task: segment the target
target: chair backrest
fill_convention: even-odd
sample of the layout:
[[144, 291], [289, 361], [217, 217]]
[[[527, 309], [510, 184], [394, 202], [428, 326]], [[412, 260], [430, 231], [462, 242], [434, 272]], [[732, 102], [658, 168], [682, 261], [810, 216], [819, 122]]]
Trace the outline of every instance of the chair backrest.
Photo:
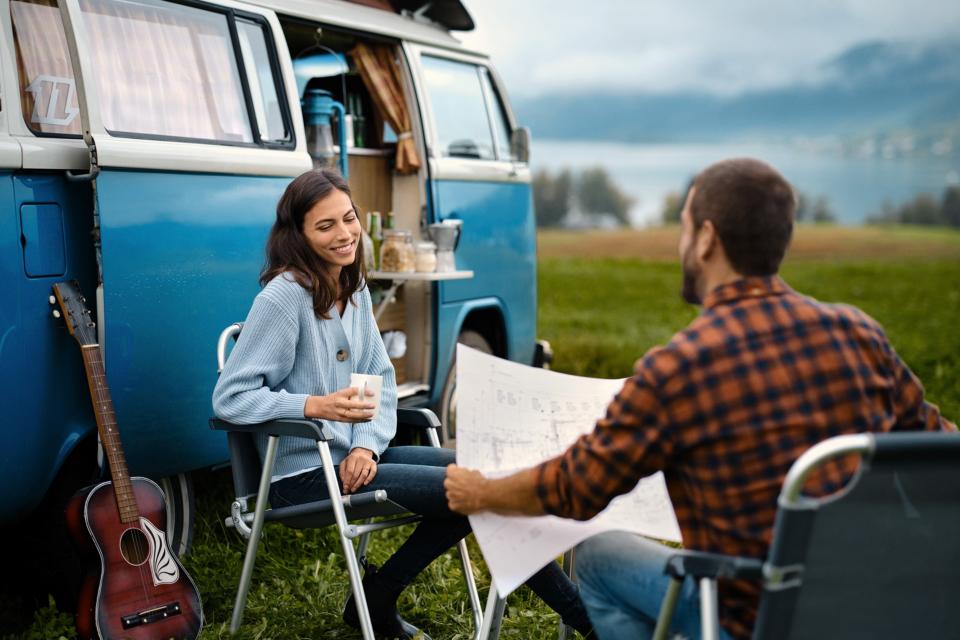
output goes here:
[[[916, 432], [841, 436], [819, 444], [798, 459], [784, 483], [767, 567], [754, 639], [797, 640], [831, 638], [946, 638], [960, 635], [960, 436], [952, 433]], [[827, 460], [853, 452], [863, 454], [859, 471], [841, 493], [815, 499], [800, 495], [806, 475]]]
[[262, 470], [262, 464], [252, 434], [244, 432], [229, 432], [227, 436], [229, 449], [234, 490], [237, 498], [249, 498], [255, 496], [259, 489], [259, 483]]
[[[235, 494], [237, 498], [248, 498], [256, 495], [259, 489], [259, 481], [262, 470], [262, 464], [252, 435], [248, 433], [236, 432], [229, 432], [227, 436]], [[244, 323], [233, 323], [225, 328], [219, 336], [217, 346], [217, 354], [218, 376], [224, 367], [227, 359], [230, 344], [238, 338]]]

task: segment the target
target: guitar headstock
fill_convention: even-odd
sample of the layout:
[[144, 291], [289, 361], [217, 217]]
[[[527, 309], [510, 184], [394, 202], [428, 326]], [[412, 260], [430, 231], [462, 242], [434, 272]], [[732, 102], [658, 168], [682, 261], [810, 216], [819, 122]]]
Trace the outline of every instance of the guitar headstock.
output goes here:
[[96, 326], [91, 317], [91, 313], [86, 306], [86, 301], [80, 290], [79, 283], [74, 280], [53, 284], [53, 294], [49, 303], [58, 305], [60, 309], [53, 312], [56, 318], [61, 312], [66, 324], [67, 328], [70, 333], [81, 346], [94, 345], [98, 343]]

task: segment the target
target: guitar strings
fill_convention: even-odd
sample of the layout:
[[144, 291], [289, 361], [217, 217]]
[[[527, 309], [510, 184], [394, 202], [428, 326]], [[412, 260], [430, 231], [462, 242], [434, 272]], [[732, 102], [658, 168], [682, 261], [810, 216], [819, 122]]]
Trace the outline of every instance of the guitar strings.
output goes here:
[[[103, 367], [102, 352], [99, 344], [93, 342], [93, 347], [90, 351], [94, 358], [90, 365], [92, 372], [101, 383], [92, 385], [93, 390], [105, 431], [111, 434], [111, 439], [119, 440], [119, 432], [114, 430], [117, 425], [116, 421], [108, 422], [103, 419], [109, 405], [109, 413], [116, 417], [108, 392], [105, 399], [101, 393], [106, 385], [105, 367]], [[138, 534], [143, 535], [139, 518], [139, 509], [133, 487], [133, 482], [129, 475], [121, 449], [120, 456], [118, 460], [116, 448], [105, 442], [104, 447], [108, 459], [108, 463], [113, 481], [114, 493], [117, 498], [118, 514], [122, 523], [125, 511], [129, 510], [130, 505], [125, 502], [125, 507], [120, 506], [117, 477], [121, 472], [127, 483], [129, 494], [126, 499], [132, 499], [137, 513], [137, 519], [135, 525]], [[144, 574], [145, 566], [149, 564], [148, 550], [143, 547], [143, 542], [140, 536], [134, 534], [132, 544], [138, 558], [146, 558], [136, 566], [140, 577], [140, 585], [143, 592], [144, 602], [149, 602], [150, 597], [147, 588], [147, 580]], [[121, 533], [121, 552], [123, 546]], [[94, 323], [90, 322], [88, 326], [92, 327]], [[113, 451], [107, 451], [108, 446]]]

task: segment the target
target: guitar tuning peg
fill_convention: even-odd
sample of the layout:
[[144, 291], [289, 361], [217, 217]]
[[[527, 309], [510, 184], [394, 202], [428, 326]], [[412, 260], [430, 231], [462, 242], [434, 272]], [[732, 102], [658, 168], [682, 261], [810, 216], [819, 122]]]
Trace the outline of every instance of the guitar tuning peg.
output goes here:
[[54, 305], [56, 304], [56, 299], [54, 295], [50, 295], [48, 301], [49, 299], [49, 304]]
[[58, 318], [57, 319], [61, 318], [61, 314], [59, 310], [53, 310], [52, 314], [54, 318]]

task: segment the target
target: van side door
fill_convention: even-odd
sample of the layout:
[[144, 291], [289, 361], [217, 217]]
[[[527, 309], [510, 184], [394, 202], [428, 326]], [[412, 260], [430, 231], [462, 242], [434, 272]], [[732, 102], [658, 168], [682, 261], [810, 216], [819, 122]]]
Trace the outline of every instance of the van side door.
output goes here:
[[293, 177], [312, 167], [305, 146], [295, 81], [281, 28], [274, 12], [232, 1], [179, 3], [165, 0], [61, 0], [61, 10], [76, 66], [84, 134], [91, 156], [102, 277], [98, 303], [107, 374], [132, 473], [161, 476], [209, 465], [227, 458], [224, 439], [204, 428], [216, 375], [212, 349], [223, 326], [243, 319], [257, 291], [264, 246], [280, 194]]
[[458, 330], [468, 311], [479, 305], [495, 308], [502, 318], [508, 359], [532, 363], [536, 332], [536, 241], [529, 166], [512, 158], [510, 142], [514, 121], [500, 84], [486, 59], [463, 53], [410, 45], [408, 55], [416, 61], [416, 80], [425, 118], [429, 156], [428, 190], [432, 220], [462, 219], [462, 234], [456, 254], [457, 268], [474, 270], [474, 279], [439, 283], [437, 370], [451, 363]]

